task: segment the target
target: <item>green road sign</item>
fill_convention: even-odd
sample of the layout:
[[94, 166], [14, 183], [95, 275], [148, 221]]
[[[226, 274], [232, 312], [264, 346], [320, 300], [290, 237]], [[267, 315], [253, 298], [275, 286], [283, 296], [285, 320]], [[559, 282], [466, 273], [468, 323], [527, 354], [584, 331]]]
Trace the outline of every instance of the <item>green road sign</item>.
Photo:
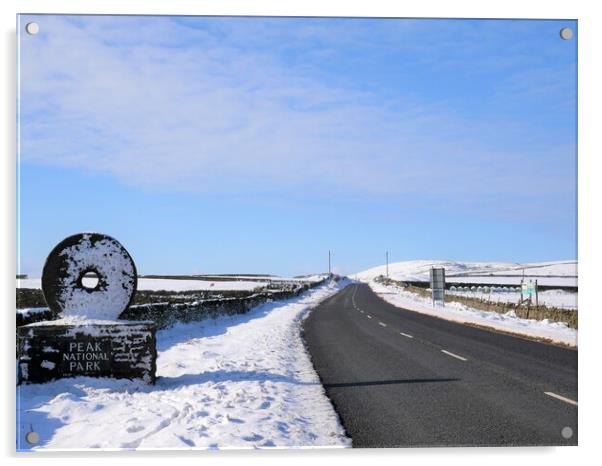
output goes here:
[[521, 284], [522, 294], [526, 296], [531, 296], [535, 295], [536, 292], [535, 287], [535, 283], [533, 282], [529, 282], [527, 283], [523, 283]]

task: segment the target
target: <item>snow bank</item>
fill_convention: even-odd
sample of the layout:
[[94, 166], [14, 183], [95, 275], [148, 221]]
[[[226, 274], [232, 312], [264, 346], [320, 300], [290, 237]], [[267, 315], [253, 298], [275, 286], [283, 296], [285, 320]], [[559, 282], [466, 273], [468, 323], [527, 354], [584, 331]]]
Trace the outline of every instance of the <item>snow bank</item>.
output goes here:
[[313, 446], [344, 447], [351, 446], [314, 370], [300, 335], [301, 321], [310, 309], [345, 286], [347, 282], [337, 284], [333, 282], [316, 288], [290, 300], [263, 304], [246, 314], [184, 324], [157, 333], [157, 382], [155, 386], [119, 380], [85, 378], [65, 379], [41, 385], [18, 386], [18, 449], [29, 449], [24, 437], [31, 427], [40, 434], [40, 445], [35, 449], [81, 449], [220, 448], [306, 447]]
[[431, 301], [414, 293], [400, 289], [399, 287], [383, 285], [374, 281], [369, 281], [370, 287], [384, 300], [398, 307], [448, 320], [490, 327], [503, 331], [533, 337], [546, 339], [571, 346], [577, 346], [577, 331], [569, 327], [564, 323], [550, 321], [546, 319], [541, 321], [519, 318], [513, 313], [501, 314], [473, 309], [459, 303], [448, 303], [444, 306], [439, 305], [433, 306]]

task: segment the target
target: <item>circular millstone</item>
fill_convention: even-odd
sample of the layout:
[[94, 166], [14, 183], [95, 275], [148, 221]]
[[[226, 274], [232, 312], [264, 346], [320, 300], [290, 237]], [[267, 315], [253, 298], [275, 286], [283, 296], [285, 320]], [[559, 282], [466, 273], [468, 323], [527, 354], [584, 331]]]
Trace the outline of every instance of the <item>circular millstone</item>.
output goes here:
[[82, 233], [66, 238], [51, 251], [44, 266], [42, 277], [42, 289], [47, 303], [51, 310], [64, 316], [76, 316], [88, 319], [115, 320], [131, 304], [137, 287], [137, 274], [134, 262], [125, 248], [116, 240], [106, 235], [95, 233]]

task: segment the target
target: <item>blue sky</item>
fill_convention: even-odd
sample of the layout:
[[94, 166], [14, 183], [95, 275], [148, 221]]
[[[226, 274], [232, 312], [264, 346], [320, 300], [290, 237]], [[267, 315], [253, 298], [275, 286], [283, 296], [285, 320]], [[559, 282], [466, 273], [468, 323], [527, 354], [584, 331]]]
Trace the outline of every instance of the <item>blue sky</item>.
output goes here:
[[388, 249], [391, 261], [418, 259], [498, 260], [523, 262], [576, 258], [576, 40], [561, 41], [558, 30], [576, 21], [460, 20], [50, 16], [20, 16], [20, 28], [33, 19], [41, 25], [39, 35], [20, 34], [19, 122], [20, 136], [20, 271], [38, 277], [47, 253], [64, 237], [80, 231], [100, 231], [118, 238], [133, 255], [140, 273], [256, 273], [299, 274], [325, 271], [328, 249], [332, 250], [335, 270], [348, 274], [382, 263]]

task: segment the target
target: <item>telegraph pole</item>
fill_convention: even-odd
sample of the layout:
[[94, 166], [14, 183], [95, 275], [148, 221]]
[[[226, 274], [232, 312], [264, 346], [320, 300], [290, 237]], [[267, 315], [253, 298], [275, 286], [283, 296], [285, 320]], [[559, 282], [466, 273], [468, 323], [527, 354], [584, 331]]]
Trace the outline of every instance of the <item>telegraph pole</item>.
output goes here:
[[389, 269], [388, 265], [389, 261], [388, 254], [388, 250], [386, 253], [386, 275], [388, 279], [389, 275]]
[[329, 249], [328, 254], [328, 271], [329, 277], [331, 274], [331, 252]]

